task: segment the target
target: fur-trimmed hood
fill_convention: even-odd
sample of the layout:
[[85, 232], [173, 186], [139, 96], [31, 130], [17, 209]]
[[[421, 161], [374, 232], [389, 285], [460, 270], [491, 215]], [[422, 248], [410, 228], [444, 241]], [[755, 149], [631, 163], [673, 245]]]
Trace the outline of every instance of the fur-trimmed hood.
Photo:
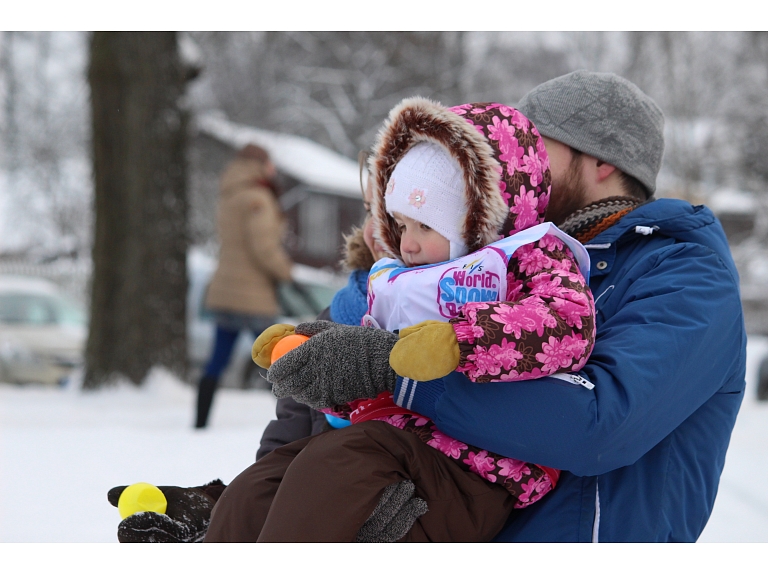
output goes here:
[[393, 218], [386, 212], [385, 189], [395, 165], [411, 147], [420, 142], [432, 142], [444, 147], [458, 163], [464, 175], [465, 193], [468, 211], [463, 228], [463, 239], [470, 252], [542, 221], [548, 204], [551, 184], [549, 161], [542, 138], [531, 122], [516, 109], [497, 103], [471, 103], [449, 108], [425, 98], [415, 97], [404, 100], [393, 109], [378, 134], [369, 162], [373, 183], [372, 214], [375, 237], [392, 257], [400, 258], [398, 230]]

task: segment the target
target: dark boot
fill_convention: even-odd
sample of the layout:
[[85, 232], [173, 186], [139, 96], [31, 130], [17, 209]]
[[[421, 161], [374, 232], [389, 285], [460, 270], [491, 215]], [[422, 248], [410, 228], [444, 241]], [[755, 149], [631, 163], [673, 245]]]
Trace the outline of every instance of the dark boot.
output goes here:
[[210, 376], [203, 376], [200, 381], [198, 387], [197, 412], [197, 416], [195, 428], [204, 428], [206, 427], [209, 414], [213, 399], [214, 394], [218, 385], [218, 378]]

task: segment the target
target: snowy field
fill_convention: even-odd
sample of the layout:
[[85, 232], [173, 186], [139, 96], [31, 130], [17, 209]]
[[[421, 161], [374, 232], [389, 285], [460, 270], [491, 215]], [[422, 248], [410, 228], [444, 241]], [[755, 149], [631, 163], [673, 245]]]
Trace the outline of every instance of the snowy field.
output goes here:
[[[106, 500], [107, 490], [113, 486], [141, 481], [157, 484], [198, 485], [218, 477], [227, 483], [253, 461], [262, 431], [274, 413], [274, 400], [268, 391], [221, 389], [216, 397], [210, 429], [195, 432], [191, 427], [195, 396], [191, 389], [163, 372], [152, 373], [146, 387], [140, 390], [127, 385], [87, 394], [74, 390], [0, 384], [0, 542], [115, 542], [119, 514]], [[764, 485], [768, 474], [768, 402], [759, 403], [755, 398], [756, 359], [768, 350], [768, 338], [751, 338], [749, 349], [747, 394], [733, 436], [714, 512], [700, 542], [768, 542], [768, 491]]]

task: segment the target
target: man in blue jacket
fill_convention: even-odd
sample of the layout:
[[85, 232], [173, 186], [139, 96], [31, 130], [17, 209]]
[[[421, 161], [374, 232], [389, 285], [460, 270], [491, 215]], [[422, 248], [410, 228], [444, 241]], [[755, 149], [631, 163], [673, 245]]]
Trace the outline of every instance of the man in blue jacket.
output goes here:
[[737, 274], [722, 228], [709, 209], [673, 199], [651, 200], [663, 150], [663, 116], [654, 102], [631, 83], [615, 75], [578, 71], [544, 83], [527, 94], [517, 106], [544, 135], [553, 170], [552, 203], [547, 217], [587, 246], [592, 259], [590, 283], [597, 307], [597, 339], [588, 364], [571, 382], [550, 378], [511, 385], [502, 382], [471, 386], [459, 372], [429, 383], [398, 380], [395, 396], [407, 407], [428, 416], [448, 435], [498, 453], [564, 470], [555, 490], [536, 504], [517, 513], [497, 538], [500, 542], [695, 541], [704, 529], [713, 507], [729, 441], [744, 392], [746, 340]]
[[[725, 456], [744, 391], [746, 340], [737, 273], [721, 226], [709, 209], [673, 199], [652, 199], [663, 154], [663, 114], [654, 101], [633, 84], [617, 75], [577, 71], [542, 84], [525, 96], [517, 107], [538, 126], [549, 152], [553, 182], [547, 217], [587, 246], [592, 258], [590, 285], [596, 301], [598, 338], [588, 363], [580, 373], [531, 381], [473, 384], [457, 371], [441, 379], [420, 382], [395, 376], [387, 364], [373, 366], [349, 352], [367, 336], [354, 327], [334, 328], [338, 354], [328, 347], [330, 339], [313, 338], [270, 368], [270, 380], [277, 384], [278, 372], [315, 387], [333, 386], [335, 404], [356, 398], [355, 379], [380, 377], [381, 390], [393, 390], [397, 404], [430, 417], [441, 431], [459, 440], [502, 455], [563, 470], [556, 489], [535, 505], [514, 513], [497, 541], [554, 542], [627, 541], [696, 541], [712, 511]], [[310, 357], [315, 344], [317, 353], [346, 358], [320, 373], [302, 357]]]

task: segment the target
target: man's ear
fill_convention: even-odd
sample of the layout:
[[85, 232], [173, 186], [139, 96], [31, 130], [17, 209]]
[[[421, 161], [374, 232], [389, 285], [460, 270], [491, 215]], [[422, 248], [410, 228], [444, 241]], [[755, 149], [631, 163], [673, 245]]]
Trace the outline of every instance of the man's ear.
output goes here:
[[596, 178], [598, 183], [602, 182], [618, 169], [616, 167], [600, 160], [596, 160]]

